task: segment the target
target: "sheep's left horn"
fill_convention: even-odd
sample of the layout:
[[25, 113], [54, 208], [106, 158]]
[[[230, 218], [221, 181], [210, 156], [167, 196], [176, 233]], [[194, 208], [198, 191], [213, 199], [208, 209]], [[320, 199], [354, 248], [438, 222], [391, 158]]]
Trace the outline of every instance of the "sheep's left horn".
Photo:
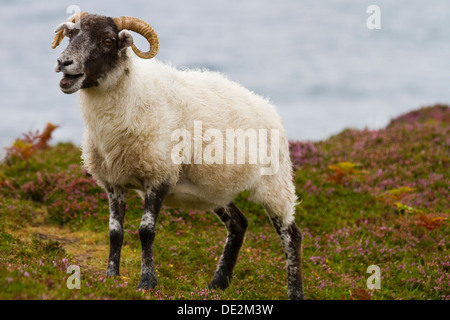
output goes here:
[[147, 52], [143, 52], [138, 49], [133, 43], [132, 48], [136, 55], [144, 59], [150, 59], [154, 57], [158, 53], [159, 49], [159, 40], [157, 35], [153, 28], [148, 24], [142, 20], [137, 18], [124, 16], [124, 17], [115, 18], [113, 19], [119, 31], [126, 29], [136, 32], [140, 34], [146, 38], [150, 45], [150, 50]]
[[[56, 31], [56, 35], [52, 43], [52, 48], [54, 49], [60, 44], [64, 37], [64, 28], [59, 29], [58, 27]], [[67, 22], [75, 23], [79, 22], [82, 18], [88, 14], [87, 12], [79, 12], [68, 18]]]

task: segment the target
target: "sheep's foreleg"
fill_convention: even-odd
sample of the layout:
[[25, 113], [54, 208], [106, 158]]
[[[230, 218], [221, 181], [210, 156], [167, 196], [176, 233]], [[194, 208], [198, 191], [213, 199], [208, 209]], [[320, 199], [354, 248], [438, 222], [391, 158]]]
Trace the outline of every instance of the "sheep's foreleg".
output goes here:
[[155, 238], [157, 218], [163, 202], [169, 188], [167, 185], [163, 185], [157, 189], [152, 190], [148, 188], [146, 188], [144, 211], [139, 229], [139, 233], [142, 249], [141, 278], [137, 289], [145, 289], [145, 290], [156, 287], [157, 279], [153, 256], [153, 242]]
[[112, 276], [119, 275], [120, 259], [121, 249], [124, 235], [123, 230], [123, 222], [125, 214], [126, 202], [127, 194], [126, 190], [119, 187], [111, 187], [107, 189], [109, 201], [110, 213], [109, 227], [110, 245], [109, 260], [107, 270], [107, 276]]
[[220, 208], [214, 211], [225, 225], [228, 233], [225, 245], [216, 270], [212, 280], [208, 287], [211, 289], [226, 289], [229, 285], [231, 281], [233, 272], [238, 256], [241, 247], [243, 243], [245, 234], [248, 224], [246, 217], [243, 214], [232, 201], [226, 208]]
[[271, 218], [272, 223], [281, 239], [282, 245], [286, 256], [288, 276], [288, 298], [295, 300], [304, 299], [302, 280], [302, 246], [301, 248], [302, 236], [294, 221], [288, 225], [283, 224], [278, 218], [272, 217]]

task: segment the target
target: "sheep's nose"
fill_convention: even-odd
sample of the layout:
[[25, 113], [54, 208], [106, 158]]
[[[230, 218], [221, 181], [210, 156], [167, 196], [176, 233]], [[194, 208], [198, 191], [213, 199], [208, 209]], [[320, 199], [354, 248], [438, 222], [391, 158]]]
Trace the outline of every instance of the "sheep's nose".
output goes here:
[[58, 59], [57, 61], [59, 66], [62, 67], [68, 66], [72, 64], [73, 62], [73, 60], [71, 59], [64, 60], [62, 61]]
[[55, 71], [57, 72], [61, 72], [63, 67], [69, 66], [69, 65], [73, 64], [73, 60], [71, 59], [57, 59], [57, 62], [55, 67]]

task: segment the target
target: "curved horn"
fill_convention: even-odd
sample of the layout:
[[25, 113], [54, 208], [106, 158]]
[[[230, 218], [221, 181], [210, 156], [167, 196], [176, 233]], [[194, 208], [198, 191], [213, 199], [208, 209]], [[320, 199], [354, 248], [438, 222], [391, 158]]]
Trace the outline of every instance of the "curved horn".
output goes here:
[[[56, 35], [52, 43], [52, 48], [54, 49], [60, 44], [64, 37], [64, 32], [65, 28], [60, 28], [61, 24], [55, 31], [56, 33]], [[80, 22], [82, 18], [88, 14], [87, 12], [78, 12], [68, 18], [67, 22], [75, 23]]]
[[150, 50], [147, 52], [143, 52], [138, 49], [133, 43], [132, 48], [136, 55], [144, 59], [150, 59], [154, 57], [158, 53], [159, 49], [159, 41], [158, 37], [156, 33], [151, 26], [142, 20], [133, 17], [123, 16], [124, 17], [115, 18], [113, 19], [119, 31], [126, 29], [136, 32], [140, 34], [146, 38], [150, 45]]

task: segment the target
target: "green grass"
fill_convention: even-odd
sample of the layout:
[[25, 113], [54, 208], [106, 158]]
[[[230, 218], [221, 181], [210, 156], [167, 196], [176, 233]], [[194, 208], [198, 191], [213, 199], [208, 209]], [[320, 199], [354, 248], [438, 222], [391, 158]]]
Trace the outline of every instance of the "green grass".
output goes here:
[[[158, 220], [155, 248], [155, 259], [159, 283], [153, 291], [136, 291], [140, 273], [140, 240], [137, 232], [142, 212], [142, 201], [136, 194], [130, 197], [124, 225], [125, 234], [120, 277], [106, 278], [105, 274], [109, 248], [108, 229], [108, 204], [106, 195], [80, 167], [80, 149], [69, 143], [60, 143], [48, 149], [35, 151], [28, 160], [9, 156], [0, 166], [0, 299], [286, 299], [286, 272], [284, 256], [279, 240], [261, 206], [251, 202], [247, 192], [241, 193], [235, 201], [249, 219], [249, 227], [230, 287], [224, 291], [205, 290], [212, 277], [226, 238], [226, 229], [212, 212], [163, 209]], [[322, 142], [290, 142], [291, 156], [295, 169], [294, 179], [301, 204], [296, 209], [296, 221], [303, 233], [304, 290], [308, 299], [450, 299], [450, 273], [448, 213], [450, 172], [449, 107], [435, 106], [418, 110], [393, 120], [387, 128], [380, 130], [347, 130]], [[378, 265], [381, 271], [381, 289], [367, 290], [366, 282], [369, 275], [366, 271], [369, 265]], [[81, 270], [81, 289], [68, 290], [66, 283], [70, 275], [66, 272], [68, 265], [79, 265]]]

